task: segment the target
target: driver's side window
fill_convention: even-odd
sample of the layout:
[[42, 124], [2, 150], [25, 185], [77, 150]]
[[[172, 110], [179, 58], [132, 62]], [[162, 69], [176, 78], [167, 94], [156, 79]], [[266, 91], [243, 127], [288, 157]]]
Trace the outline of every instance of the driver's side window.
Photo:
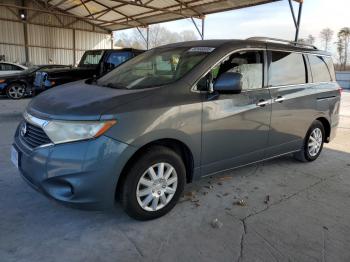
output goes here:
[[212, 90], [213, 86], [215, 82], [223, 73], [230, 72], [240, 73], [242, 76], [242, 90], [258, 89], [263, 87], [263, 51], [241, 51], [233, 54], [227, 58], [219, 64], [213, 67], [209, 73], [198, 81], [197, 86], [197, 91], [207, 91]]

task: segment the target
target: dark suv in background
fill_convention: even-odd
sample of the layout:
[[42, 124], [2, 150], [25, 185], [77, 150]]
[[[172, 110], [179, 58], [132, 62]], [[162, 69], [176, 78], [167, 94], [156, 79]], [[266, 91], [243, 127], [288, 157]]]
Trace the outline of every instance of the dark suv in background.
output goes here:
[[66, 68], [62, 69], [57, 69], [41, 70], [36, 73], [34, 84], [35, 88], [35, 92], [39, 93], [49, 88], [66, 83], [88, 78], [97, 78], [105, 74], [126, 61], [142, 53], [144, 51], [128, 48], [124, 48], [122, 49], [103, 49], [86, 51], [83, 55], [77, 67]]
[[314, 47], [280, 40], [255, 38], [246, 40], [211, 40], [187, 42], [168, 45], [150, 50], [128, 61], [94, 82], [79, 81], [52, 89], [33, 99], [26, 109], [23, 121], [19, 124], [12, 149], [12, 161], [19, 169], [25, 180], [36, 189], [61, 202], [79, 207], [98, 208], [113, 207], [116, 197], [130, 216], [143, 220], [157, 218], [169, 212], [176, 204], [186, 184], [200, 178], [242, 166], [287, 154], [293, 154], [298, 160], [306, 162], [316, 160], [322, 151], [324, 141], [329, 142], [335, 135], [339, 118], [340, 88], [336, 82], [331, 55]]

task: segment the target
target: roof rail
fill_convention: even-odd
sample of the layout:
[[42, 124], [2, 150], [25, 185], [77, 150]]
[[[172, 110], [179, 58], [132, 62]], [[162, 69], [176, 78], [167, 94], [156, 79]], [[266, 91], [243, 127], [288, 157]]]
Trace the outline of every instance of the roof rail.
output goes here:
[[307, 47], [318, 50], [319, 49], [315, 46], [310, 44], [297, 42], [281, 39], [265, 37], [251, 37], [246, 39], [247, 40], [260, 41], [269, 42], [278, 42], [293, 45], [303, 47]]

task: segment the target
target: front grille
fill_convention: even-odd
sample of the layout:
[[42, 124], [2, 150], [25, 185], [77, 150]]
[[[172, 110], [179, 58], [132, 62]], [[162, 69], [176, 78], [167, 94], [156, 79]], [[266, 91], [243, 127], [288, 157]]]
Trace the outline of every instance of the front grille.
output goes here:
[[43, 130], [42, 128], [31, 124], [27, 122], [23, 122], [21, 126], [19, 131], [20, 135], [26, 144], [33, 148], [43, 145], [53, 143]]

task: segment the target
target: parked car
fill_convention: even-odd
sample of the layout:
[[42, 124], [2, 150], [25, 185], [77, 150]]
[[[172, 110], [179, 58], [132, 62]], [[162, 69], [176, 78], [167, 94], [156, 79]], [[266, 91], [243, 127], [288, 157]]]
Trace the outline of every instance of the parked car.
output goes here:
[[61, 65], [55, 65], [52, 64], [48, 65], [36, 65], [31, 67], [16, 74], [0, 75], [0, 94], [3, 95], [7, 94], [8, 98], [15, 99], [21, 99], [26, 95], [30, 95], [32, 91], [33, 82], [35, 78], [35, 73], [40, 70], [45, 70], [55, 68], [65, 69], [69, 69], [71, 66]]
[[22, 65], [9, 62], [0, 62], [0, 76], [9, 74], [18, 73], [22, 72], [22, 71], [27, 69], [27, 67]]
[[124, 48], [122, 49], [118, 49], [90, 50], [85, 52], [82, 57], [77, 67], [61, 69], [57, 69], [43, 70], [37, 72], [34, 84], [36, 93], [39, 93], [45, 90], [53, 87], [59, 85], [66, 83], [88, 78], [97, 78], [110, 71], [119, 65], [143, 52], [142, 50], [138, 50], [129, 48]]
[[23, 121], [19, 124], [12, 149], [12, 160], [28, 183], [45, 194], [63, 203], [86, 208], [104, 208], [113, 206], [117, 196], [125, 210], [133, 218], [144, 220], [157, 218], [169, 212], [175, 205], [184, 189], [185, 184], [213, 174], [287, 154], [293, 154], [299, 160], [306, 162], [316, 160], [322, 151], [324, 142], [328, 143], [335, 136], [339, 118], [340, 88], [335, 81], [332, 59], [329, 53], [299, 44], [265, 40], [211, 40], [187, 42], [168, 45], [150, 50], [125, 63], [94, 82], [79, 81], [50, 90], [33, 99], [26, 110]]

